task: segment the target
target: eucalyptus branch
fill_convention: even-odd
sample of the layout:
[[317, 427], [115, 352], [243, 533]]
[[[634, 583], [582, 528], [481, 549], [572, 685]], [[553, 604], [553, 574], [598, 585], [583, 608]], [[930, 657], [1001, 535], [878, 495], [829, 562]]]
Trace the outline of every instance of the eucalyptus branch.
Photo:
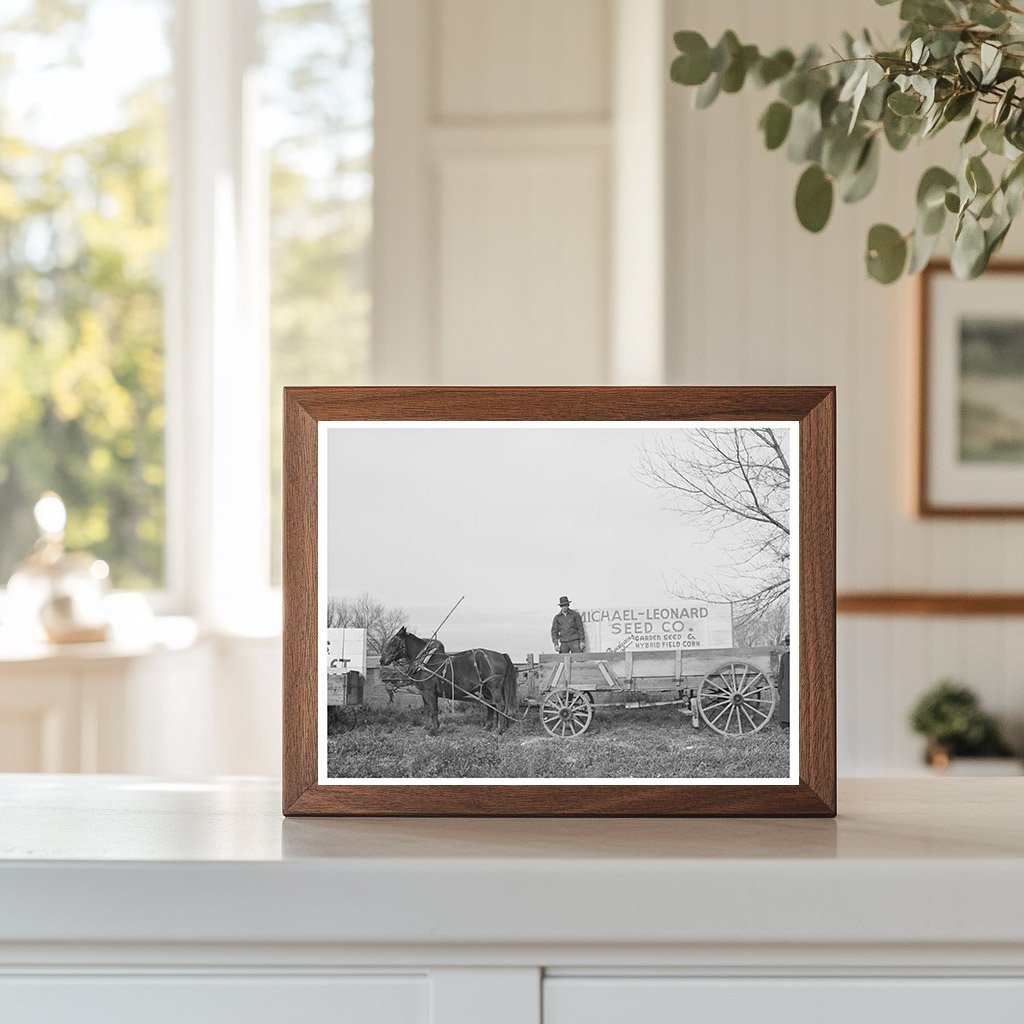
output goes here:
[[[837, 194], [846, 203], [861, 201], [874, 189], [880, 171], [879, 150], [884, 143], [898, 152], [961, 121], [965, 127], [957, 168], [930, 167], [922, 177], [917, 190], [914, 226], [907, 232], [879, 223], [869, 230], [865, 257], [868, 274], [884, 284], [920, 270], [930, 261], [949, 219], [953, 219], [952, 267], [961, 278], [982, 273], [1020, 210], [1024, 189], [1024, 27], [1024, 10], [1008, 0], [901, 0], [899, 43], [891, 49], [877, 48], [866, 33], [860, 38], [845, 34], [843, 48], [831, 47], [837, 59], [824, 62], [814, 46], [799, 57], [787, 49], [765, 55], [727, 30], [713, 47], [699, 33], [684, 31], [674, 37], [680, 55], [672, 62], [671, 77], [680, 84], [697, 87], [696, 106], [706, 109], [723, 93], [739, 92], [749, 81], [777, 92], [758, 122], [768, 150], [785, 147], [789, 160], [805, 166], [796, 187], [795, 204], [798, 221], [811, 232], [821, 231], [830, 219]], [[875, 0], [885, 7], [895, 0]]]

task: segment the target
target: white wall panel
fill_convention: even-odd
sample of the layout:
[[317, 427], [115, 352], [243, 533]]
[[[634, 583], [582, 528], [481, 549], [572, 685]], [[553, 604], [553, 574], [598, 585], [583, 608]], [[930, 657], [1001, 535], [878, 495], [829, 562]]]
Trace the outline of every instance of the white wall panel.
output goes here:
[[436, 105], [431, 123], [435, 275], [437, 379], [446, 384], [600, 384], [606, 377], [609, 342], [609, 276], [612, 200], [609, 186], [612, 7], [603, 0], [427, 0], [436, 14], [436, 35], [425, 43], [432, 48]]
[[611, 29], [610, 0], [438, 0], [437, 32], [439, 118], [443, 120], [576, 116], [605, 117], [609, 109]]
[[[380, 54], [375, 92], [378, 173], [375, 179], [374, 379], [379, 383], [506, 384], [604, 383], [610, 374], [611, 232], [618, 209], [610, 179], [616, 137], [612, 99], [617, 85], [612, 46], [615, 7], [610, 0], [376, 0], [375, 36]], [[629, 162], [614, 161], [615, 174], [628, 172]], [[634, 0], [648, 9], [661, 0]], [[660, 273], [655, 251], [649, 259]], [[660, 33], [660, 15], [651, 22]]]
[[[692, 109], [692, 90], [667, 87], [666, 216], [667, 365], [670, 382], [694, 384], [834, 384], [838, 387], [839, 583], [841, 590], [1019, 590], [1024, 588], [1024, 522], [932, 522], [915, 519], [908, 512], [912, 451], [914, 284], [907, 280], [885, 289], [866, 278], [862, 256], [867, 229], [878, 220], [910, 227], [917, 179], [928, 164], [946, 161], [956, 132], [901, 154], [884, 151], [881, 184], [874, 195], [854, 207], [838, 203], [830, 225], [817, 237], [802, 231], [794, 216], [792, 195], [800, 170], [781, 153], [764, 151], [756, 123], [772, 94], [749, 87], [737, 96], [721, 96], [708, 111]], [[1017, 730], [1024, 715], [1024, 682], [1020, 670], [1024, 631], [1023, 620], [922, 620], [867, 618], [840, 620], [840, 768], [847, 773], [896, 773], [914, 769], [921, 744], [906, 728], [906, 713], [922, 690], [944, 675], [965, 680]], [[862, 0], [782, 0], [770, 5], [748, 0], [668, 0], [668, 29], [694, 28], [715, 41], [726, 27], [765, 48], [836, 42], [843, 28], [871, 27], [880, 39], [895, 38], [895, 8], [880, 9]], [[1018, 227], [1007, 240], [1007, 255], [1024, 253], [1024, 240]]]
[[440, 236], [439, 240], [441, 379], [448, 384], [563, 384], [600, 383], [604, 374], [604, 353], [597, 341], [607, 335], [606, 275], [600, 254], [607, 250], [606, 153], [598, 152], [450, 156], [442, 161], [439, 173]]

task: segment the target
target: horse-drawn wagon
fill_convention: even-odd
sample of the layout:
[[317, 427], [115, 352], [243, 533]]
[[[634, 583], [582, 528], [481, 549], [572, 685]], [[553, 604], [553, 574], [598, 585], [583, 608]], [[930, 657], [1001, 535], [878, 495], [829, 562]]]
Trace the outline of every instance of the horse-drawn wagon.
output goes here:
[[777, 685], [781, 658], [787, 649], [783, 647], [593, 652], [529, 656], [524, 671], [529, 704], [537, 706], [544, 729], [555, 738], [568, 738], [583, 735], [591, 725], [596, 708], [640, 709], [675, 705], [690, 716], [694, 729], [703, 723], [716, 732], [731, 737], [759, 732], [771, 719], [778, 703]]

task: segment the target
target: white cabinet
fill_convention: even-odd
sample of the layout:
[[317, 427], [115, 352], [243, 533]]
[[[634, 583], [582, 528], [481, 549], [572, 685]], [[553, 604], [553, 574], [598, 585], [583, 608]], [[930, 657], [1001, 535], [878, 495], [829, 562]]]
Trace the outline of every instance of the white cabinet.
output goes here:
[[19, 1024], [53, 1024], [58, 1021], [73, 1021], [77, 1024], [116, 1024], [139, 1021], [149, 1024], [385, 1024], [428, 1024], [428, 983], [425, 974], [407, 977], [371, 976], [310, 977], [301, 975], [269, 977], [247, 975], [225, 976], [200, 975], [115, 977], [98, 974], [90, 977], [74, 976], [0, 979], [0, 1018]]
[[507, 968], [425, 969], [410, 973], [232, 974], [197, 973], [110, 975], [98, 969], [87, 975], [0, 978], [0, 1016], [20, 1024], [50, 1024], [58, 1020], [74, 1020], [78, 1024], [117, 1024], [143, 1019], [149, 1024], [361, 1024], [557, 1024], [681, 1024], [754, 1020], [761, 1024], [790, 1024], [808, 1020], [820, 1024], [958, 1024], [979, 1019], [989, 1024], [1019, 1024], [1024, 1017], [1024, 980], [1006, 978], [686, 977], [543, 977], [539, 971], [520, 968], [516, 986], [507, 986]]
[[20, 651], [0, 647], [0, 772], [79, 772], [128, 773], [167, 776], [266, 775], [280, 771], [280, 637], [197, 637], [193, 622], [170, 617], [158, 620], [147, 642], [34, 647]]
[[281, 819], [279, 786], [259, 779], [0, 775], [0, 1023], [150, 1024], [319, 1024], [542, 1024], [801, 1024], [1020, 1024], [1024, 1019], [1024, 806], [1018, 779], [956, 778], [840, 781], [838, 820], [603, 820]]
[[[173, 772], [183, 767], [175, 763], [173, 749], [190, 747], [209, 699], [201, 695], [211, 687], [211, 645], [190, 641], [177, 648], [155, 643], [129, 648], [113, 644], [73, 645], [30, 654], [0, 652], [0, 772]], [[191, 712], [192, 722], [179, 722], [182, 715]], [[180, 725], [175, 740], [169, 723]]]
[[966, 977], [939, 979], [813, 977], [767, 978], [729, 978], [617, 977], [552, 977], [544, 985], [544, 1024], [687, 1024], [705, 1021], [756, 1021], [760, 1024], [793, 1024], [807, 1021], [816, 1024], [959, 1024], [973, 1020], [993, 1024], [1019, 1024], [1024, 1017], [1024, 979], [976, 978]]

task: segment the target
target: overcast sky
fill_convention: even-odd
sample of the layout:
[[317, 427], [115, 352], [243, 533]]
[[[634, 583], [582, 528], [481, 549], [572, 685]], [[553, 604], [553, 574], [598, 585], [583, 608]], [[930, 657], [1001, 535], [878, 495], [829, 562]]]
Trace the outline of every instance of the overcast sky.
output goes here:
[[687, 444], [685, 427], [434, 426], [417, 423], [406, 426], [331, 426], [327, 432], [328, 503], [328, 595], [351, 598], [365, 591], [386, 604], [406, 608], [410, 630], [428, 636], [463, 593], [467, 597], [438, 635], [450, 651], [479, 645], [507, 652], [515, 659], [550, 650], [550, 623], [561, 594], [569, 595], [575, 608], [650, 606], [665, 599], [681, 573], [693, 579], [712, 575], [725, 556], [722, 537], [709, 542], [702, 529], [671, 508], [669, 496], [644, 484], [635, 474], [638, 447], [657, 434], [670, 434], [679, 448]]

